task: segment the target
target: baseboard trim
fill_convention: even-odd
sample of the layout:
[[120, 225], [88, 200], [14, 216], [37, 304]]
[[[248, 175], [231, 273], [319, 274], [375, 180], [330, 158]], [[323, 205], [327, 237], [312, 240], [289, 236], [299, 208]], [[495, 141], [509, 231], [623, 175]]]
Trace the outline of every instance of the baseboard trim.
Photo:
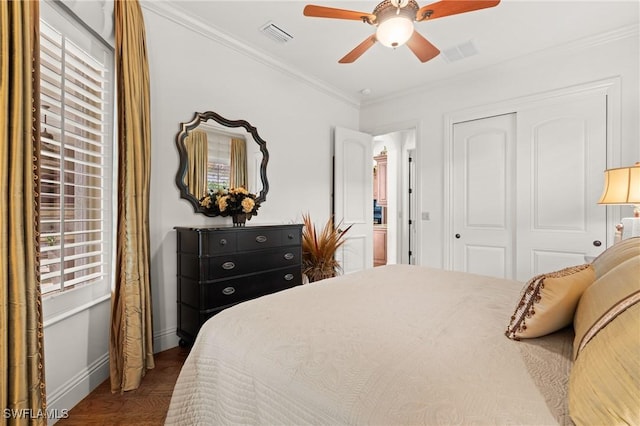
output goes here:
[[[52, 411], [57, 410], [60, 412], [71, 409], [94, 390], [99, 385], [109, 378], [109, 354], [107, 352], [55, 390], [47, 393], [47, 409]], [[154, 352], [157, 353], [178, 346], [178, 338], [175, 331], [175, 327], [163, 330], [154, 334]], [[50, 424], [54, 424], [57, 419], [50, 419]]]
[[[47, 392], [47, 410], [57, 410], [60, 412], [65, 409], [69, 410], [93, 391], [99, 385], [109, 378], [109, 355], [108, 351], [91, 364], [70, 379], [61, 386], [51, 392]], [[55, 423], [55, 419], [51, 419], [50, 424]]]
[[179, 339], [176, 333], [176, 327], [174, 327], [163, 330], [154, 333], [154, 353], [156, 353], [176, 347], [178, 344]]

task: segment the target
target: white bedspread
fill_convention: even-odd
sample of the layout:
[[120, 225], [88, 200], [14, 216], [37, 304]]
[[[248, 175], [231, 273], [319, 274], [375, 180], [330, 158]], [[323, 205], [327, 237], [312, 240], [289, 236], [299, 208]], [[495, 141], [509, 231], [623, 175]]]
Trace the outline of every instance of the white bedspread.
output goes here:
[[335, 425], [349, 424], [416, 425], [494, 424], [541, 425], [558, 423], [531, 375], [522, 353], [524, 344], [506, 339], [504, 332], [522, 286], [519, 282], [407, 265], [391, 265], [302, 286], [240, 304], [215, 316], [203, 326], [176, 383], [166, 421], [170, 425], [261, 424], [265, 425], [302, 424]]

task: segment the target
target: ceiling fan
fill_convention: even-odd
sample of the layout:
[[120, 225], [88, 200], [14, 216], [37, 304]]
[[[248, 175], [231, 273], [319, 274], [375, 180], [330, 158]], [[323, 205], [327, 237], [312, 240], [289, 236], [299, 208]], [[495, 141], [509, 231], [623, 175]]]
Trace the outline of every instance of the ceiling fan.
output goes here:
[[422, 7], [414, 0], [384, 0], [376, 6], [372, 13], [368, 13], [328, 7], [313, 5], [307, 5], [303, 10], [304, 16], [352, 20], [358, 20], [377, 27], [376, 33], [370, 36], [339, 60], [339, 63], [352, 63], [377, 42], [393, 48], [406, 44], [419, 60], [424, 63], [435, 57], [440, 53], [439, 49], [432, 44], [415, 30], [413, 22], [419, 22], [482, 9], [498, 5], [500, 0], [485, 1], [465, 0], [442, 0]]

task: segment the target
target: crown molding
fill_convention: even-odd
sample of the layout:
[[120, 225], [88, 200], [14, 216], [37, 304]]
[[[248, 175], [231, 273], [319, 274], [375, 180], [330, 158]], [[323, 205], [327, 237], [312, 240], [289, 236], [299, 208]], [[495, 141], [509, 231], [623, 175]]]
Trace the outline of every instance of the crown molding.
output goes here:
[[408, 95], [425, 92], [440, 86], [445, 83], [450, 84], [467, 79], [477, 73], [490, 71], [495, 68], [502, 68], [505, 64], [519, 61], [536, 62], [550, 58], [583, 51], [598, 46], [614, 42], [633, 37], [638, 38], [640, 35], [640, 24], [634, 24], [569, 42], [527, 54], [514, 57], [501, 62], [477, 69], [451, 77], [435, 80], [428, 83], [403, 90], [386, 96], [363, 100], [360, 107], [371, 106], [404, 97]]
[[266, 55], [250, 46], [235, 39], [226, 33], [173, 6], [167, 1], [145, 1], [141, 3], [142, 8], [154, 13], [205, 37], [229, 48], [288, 76], [332, 97], [346, 103], [351, 106], [360, 107], [360, 98], [349, 96], [323, 81], [304, 74], [301, 70], [296, 69], [271, 56]]

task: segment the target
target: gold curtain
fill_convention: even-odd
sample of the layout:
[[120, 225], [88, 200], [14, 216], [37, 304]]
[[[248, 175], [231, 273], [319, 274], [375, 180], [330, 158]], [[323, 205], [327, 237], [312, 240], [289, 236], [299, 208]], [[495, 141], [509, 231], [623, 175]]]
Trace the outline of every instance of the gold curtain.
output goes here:
[[45, 416], [37, 418], [37, 413], [45, 413], [46, 407], [41, 297], [39, 285], [38, 258], [38, 186], [37, 173], [39, 162], [39, 3], [28, 1], [4, 1], [0, 1], [0, 118], [0, 195], [0, 278], [0, 409], [16, 410], [13, 415], [3, 410], [3, 417], [7, 424], [46, 424]]
[[188, 163], [186, 182], [187, 187], [190, 193], [198, 199], [204, 197], [207, 193], [207, 179], [208, 157], [208, 141], [206, 132], [194, 130], [185, 138], [185, 144], [187, 153]]
[[118, 202], [117, 249], [115, 286], [112, 296], [111, 331], [110, 336], [110, 375], [112, 392], [122, 392], [137, 389], [147, 370], [154, 367], [153, 351], [152, 306], [150, 282], [149, 199], [151, 154], [149, 77], [143, 17], [138, 0], [114, 0], [116, 36], [115, 58], [118, 99]]
[[231, 146], [230, 187], [241, 187], [248, 188], [247, 165], [247, 156], [246, 141], [238, 138], [231, 138]]

